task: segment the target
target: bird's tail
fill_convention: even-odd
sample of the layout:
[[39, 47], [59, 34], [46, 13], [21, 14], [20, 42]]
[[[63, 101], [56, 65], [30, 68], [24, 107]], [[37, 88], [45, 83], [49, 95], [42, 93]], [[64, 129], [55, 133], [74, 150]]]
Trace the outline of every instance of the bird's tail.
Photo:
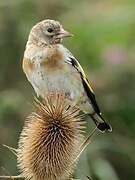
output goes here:
[[112, 130], [112, 129], [111, 125], [104, 120], [102, 116], [97, 114], [98, 113], [93, 113], [95, 114], [90, 114], [90, 116], [96, 125], [98, 129], [102, 132], [108, 131], [111, 132]]

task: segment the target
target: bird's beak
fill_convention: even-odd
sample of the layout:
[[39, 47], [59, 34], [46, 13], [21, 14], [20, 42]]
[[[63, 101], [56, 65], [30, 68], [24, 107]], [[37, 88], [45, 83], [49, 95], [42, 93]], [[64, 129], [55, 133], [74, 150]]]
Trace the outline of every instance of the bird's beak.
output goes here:
[[61, 28], [57, 35], [56, 34], [56, 38], [59, 38], [70, 37], [74, 35], [72, 34], [71, 33], [67, 31], [62, 28]]

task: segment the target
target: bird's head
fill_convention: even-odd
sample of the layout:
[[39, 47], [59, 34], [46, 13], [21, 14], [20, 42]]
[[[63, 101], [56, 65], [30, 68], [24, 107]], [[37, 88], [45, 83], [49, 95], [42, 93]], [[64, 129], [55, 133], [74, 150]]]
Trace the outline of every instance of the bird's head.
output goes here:
[[72, 34], [65, 30], [64, 30], [62, 26], [58, 21], [52, 20], [46, 19], [48, 20], [44, 20], [36, 24], [32, 29], [29, 36], [29, 40], [34, 41], [38, 41], [38, 43], [42, 43], [47, 45], [51, 45], [61, 43], [61, 42], [63, 38], [72, 36]]

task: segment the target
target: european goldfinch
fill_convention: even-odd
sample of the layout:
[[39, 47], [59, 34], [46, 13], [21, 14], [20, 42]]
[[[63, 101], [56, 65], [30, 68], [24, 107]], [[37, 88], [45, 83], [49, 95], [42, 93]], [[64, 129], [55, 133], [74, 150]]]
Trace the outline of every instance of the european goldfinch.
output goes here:
[[53, 92], [55, 91], [60, 92], [64, 92], [65, 94], [73, 105], [77, 105], [83, 112], [89, 114], [93, 120], [99, 130], [103, 132], [107, 130], [111, 132], [111, 126], [104, 120], [102, 116], [99, 108], [96, 101], [94, 93], [86, 76], [81, 66], [75, 57], [71, 53], [68, 49], [67, 49], [61, 44], [64, 37], [68, 37], [73, 35], [66, 31], [65, 31], [62, 26], [58, 21], [52, 20], [47, 19], [40, 22], [35, 25], [30, 32], [24, 55], [23, 62], [23, 70], [27, 77], [29, 81], [32, 85], [37, 95], [45, 98], [49, 92]]

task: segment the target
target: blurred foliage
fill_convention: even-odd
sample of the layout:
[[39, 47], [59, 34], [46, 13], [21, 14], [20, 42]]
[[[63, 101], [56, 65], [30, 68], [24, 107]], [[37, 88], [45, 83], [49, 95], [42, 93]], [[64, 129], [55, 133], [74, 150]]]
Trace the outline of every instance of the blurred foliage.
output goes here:
[[[98, 134], [81, 157], [75, 174], [77, 178], [86, 179], [86, 176], [91, 177], [95, 180], [135, 180], [135, 140], [135, 122], [134, 118], [135, 110], [135, 26], [135, 0], [100, 0], [76, 0], [72, 1], [56, 0], [9, 0], [0, 0], [0, 53], [1, 57], [0, 64], [0, 174], [17, 174], [16, 163], [15, 157], [6, 149], [1, 144], [5, 144], [10, 146], [17, 147], [18, 138], [26, 116], [31, 110], [31, 104], [34, 92], [22, 71], [21, 63], [26, 42], [31, 27], [39, 21], [48, 18], [57, 19], [62, 23], [64, 27], [70, 31], [75, 35], [73, 38], [67, 39], [64, 43], [79, 60], [86, 71], [94, 87], [100, 105], [104, 115], [113, 126], [113, 132], [109, 134]], [[89, 125], [90, 119], [88, 119], [88, 131], [92, 131]]]

